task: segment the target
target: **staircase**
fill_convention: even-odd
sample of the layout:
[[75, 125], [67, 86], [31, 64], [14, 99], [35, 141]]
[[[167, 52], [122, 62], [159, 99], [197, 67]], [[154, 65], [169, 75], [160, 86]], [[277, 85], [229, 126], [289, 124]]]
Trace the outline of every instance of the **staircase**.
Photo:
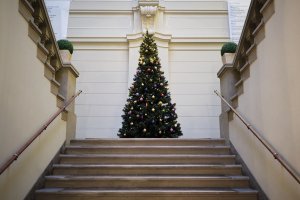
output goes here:
[[96, 199], [115, 200], [210, 200], [257, 200], [257, 191], [253, 190], [249, 188], [249, 178], [241, 174], [241, 166], [235, 163], [235, 156], [230, 154], [230, 147], [225, 145], [224, 139], [104, 139], [89, 139], [85, 140], [72, 140], [70, 146], [66, 147], [65, 154], [60, 155], [60, 163], [53, 166], [53, 172], [51, 176], [45, 176], [45, 188], [36, 191], [36, 200], [92, 200]]

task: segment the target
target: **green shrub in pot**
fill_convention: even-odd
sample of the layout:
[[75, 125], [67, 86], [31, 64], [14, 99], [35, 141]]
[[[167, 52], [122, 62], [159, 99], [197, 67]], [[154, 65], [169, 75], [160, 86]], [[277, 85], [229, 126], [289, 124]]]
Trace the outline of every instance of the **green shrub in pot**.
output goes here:
[[222, 57], [225, 53], [235, 53], [237, 48], [237, 44], [233, 42], [228, 42], [224, 44], [221, 49], [221, 53]]
[[69, 51], [72, 55], [73, 51], [73, 46], [71, 42], [65, 39], [60, 39], [62, 40], [58, 40], [57, 43], [59, 47], [60, 50], [69, 50]]

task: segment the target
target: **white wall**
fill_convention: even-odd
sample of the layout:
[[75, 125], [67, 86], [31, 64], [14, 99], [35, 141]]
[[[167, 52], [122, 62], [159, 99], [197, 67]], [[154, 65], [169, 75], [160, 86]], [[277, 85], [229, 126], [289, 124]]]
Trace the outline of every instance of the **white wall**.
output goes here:
[[220, 133], [218, 120], [218, 116], [220, 112], [220, 103], [218, 98], [214, 95], [213, 90], [219, 88], [219, 82], [215, 78], [219, 63], [218, 56], [219, 58], [219, 45], [212, 46], [214, 50], [203, 49], [193, 50], [189, 47], [185, 50], [174, 45], [170, 50], [170, 57], [169, 61], [170, 73], [170, 87], [173, 101], [177, 103], [177, 111], [184, 133], [186, 133], [185, 137], [219, 137]]
[[[257, 47], [257, 59], [249, 68], [250, 77], [243, 84], [244, 93], [238, 98], [238, 110], [269, 143], [299, 174], [300, 170], [300, 148], [299, 144], [300, 138], [300, 129], [299, 125], [300, 115], [300, 105], [299, 101], [300, 95], [300, 76], [298, 43], [300, 45], [300, 27], [295, 25], [295, 19], [300, 19], [300, 14], [298, 10], [300, 3], [298, 0], [284, 1], [278, 0], [274, 0], [275, 13], [265, 25], [265, 37]], [[262, 188], [269, 198], [273, 200], [281, 200], [283, 199], [296, 200], [300, 198], [300, 186], [273, 157], [241, 123], [235, 116], [234, 120], [230, 122], [229, 126], [230, 140], [237, 149]]]
[[111, 50], [104, 46], [98, 46], [98, 49], [89, 50], [87, 49], [81, 49], [80, 45], [76, 46], [77, 50], [74, 54], [73, 64], [77, 66], [77, 68], [80, 72], [80, 76], [77, 81], [77, 88], [83, 90], [83, 93], [76, 102], [77, 124], [77, 138], [85, 138], [112, 137], [112, 133], [116, 133], [121, 122], [121, 116], [123, 107], [126, 102], [127, 94], [128, 68], [128, 51], [126, 46], [122, 49], [115, 49]]
[[[117, 137], [117, 132], [121, 125], [121, 115], [128, 93], [127, 89], [130, 85], [138, 63], [138, 44], [141, 40], [142, 23], [137, 1], [126, 0], [122, 1], [92, 1], [74, 0], [71, 4], [68, 33], [68, 38], [75, 43], [75, 51], [73, 58], [74, 65], [78, 67], [81, 76], [78, 80], [78, 89], [83, 89], [84, 93], [76, 103], [76, 109], [78, 120], [77, 137]], [[198, 137], [213, 138], [220, 136], [218, 117], [220, 110], [220, 103], [214, 95], [212, 90], [220, 88], [216, 73], [221, 65], [220, 50], [222, 43], [229, 40], [227, 1], [160, 1], [160, 7], [156, 13], [154, 21], [159, 53], [167, 79], [170, 81], [170, 88], [173, 101], [178, 107], [179, 121], [182, 125], [183, 137], [190, 138]]]
[[[0, 53], [1, 57], [0, 66], [0, 96], [1, 94], [0, 103], [0, 166], [17, 151], [37, 130], [42, 124], [46, 122], [53, 113], [57, 111], [56, 102], [56, 97], [50, 91], [50, 83], [44, 76], [44, 65], [37, 57], [37, 45], [28, 37], [28, 24], [18, 11], [19, 1], [4, 0], [6, 1], [0, 1], [0, 11], [1, 15], [0, 24], [1, 28], [0, 43]], [[10, 200], [23, 199], [54, 156], [62, 145], [65, 140], [66, 134], [66, 124], [59, 116], [45, 132], [33, 143], [24, 152], [4, 173], [0, 175], [0, 189], [1, 199]]]
[[[175, 13], [166, 13], [165, 16], [166, 31], [172, 34], [173, 37], [201, 37], [205, 38], [224, 37], [228, 36], [228, 18], [226, 14], [198, 13], [191, 13], [187, 14], [185, 13], [181, 14]], [[177, 11], [180, 12], [180, 10]]]

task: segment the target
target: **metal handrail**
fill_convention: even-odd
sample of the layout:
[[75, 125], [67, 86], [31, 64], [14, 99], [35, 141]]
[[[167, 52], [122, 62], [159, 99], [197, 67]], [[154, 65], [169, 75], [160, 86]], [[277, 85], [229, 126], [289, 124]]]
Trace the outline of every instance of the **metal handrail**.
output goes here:
[[56, 113], [54, 113], [48, 121], [42, 125], [28, 141], [14, 154], [0, 167], [0, 176], [15, 160], [19, 159], [18, 158], [33, 141], [40, 135], [41, 135], [44, 130], [46, 130], [49, 125], [55, 120], [57, 116], [61, 114], [77, 96], [79, 96], [82, 91], [80, 90], [68, 100], [63, 107], [59, 109]]
[[299, 185], [300, 183], [300, 179], [295, 171], [291, 168], [271, 146], [267, 143], [265, 139], [260, 136], [261, 134], [257, 132], [257, 131], [253, 129], [251, 124], [246, 121], [228, 102], [217, 90], [214, 90], [214, 91], [218, 97], [219, 96], [221, 99], [235, 114], [245, 125], [253, 134], [263, 145], [273, 156], [288, 172], [297, 182]]

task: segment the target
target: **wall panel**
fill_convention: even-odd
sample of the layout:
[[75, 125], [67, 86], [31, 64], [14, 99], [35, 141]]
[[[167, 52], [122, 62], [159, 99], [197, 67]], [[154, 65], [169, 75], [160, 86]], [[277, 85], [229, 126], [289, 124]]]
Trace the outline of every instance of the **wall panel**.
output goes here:
[[74, 54], [74, 65], [77, 66], [80, 73], [77, 84], [77, 88], [83, 90], [83, 94], [76, 100], [76, 112], [78, 117], [76, 134], [78, 138], [89, 138], [108, 137], [110, 138], [117, 137], [117, 131], [121, 124], [121, 116], [123, 107], [126, 101], [128, 90], [127, 86], [128, 76], [128, 50], [98, 49], [96, 50], [80, 49]]
[[68, 29], [68, 37], [91, 37], [112, 36], [121, 36], [125, 35], [130, 32], [131, 32], [132, 28], [132, 20], [131, 13], [126, 14], [118, 14], [100, 13], [98, 14], [86, 14], [84, 15], [80, 14], [76, 14], [70, 15]]
[[199, 15], [191, 14], [186, 15], [180, 14], [166, 14], [165, 19], [166, 17], [166, 27], [174, 36], [181, 37], [223, 37], [228, 35], [228, 19], [226, 14], [219, 15], [203, 14], [197, 14]]
[[[177, 111], [183, 131], [184, 137], [193, 138], [199, 137], [212, 138], [219, 137], [219, 125], [220, 101], [213, 92], [215, 89], [219, 89], [219, 82], [216, 75], [220, 65], [219, 55], [219, 51], [195, 50], [177, 50], [170, 50], [170, 60], [169, 64], [170, 70], [170, 85], [173, 102], [176, 102], [177, 106]], [[176, 45], [173, 45], [172, 49], [176, 49]]]

